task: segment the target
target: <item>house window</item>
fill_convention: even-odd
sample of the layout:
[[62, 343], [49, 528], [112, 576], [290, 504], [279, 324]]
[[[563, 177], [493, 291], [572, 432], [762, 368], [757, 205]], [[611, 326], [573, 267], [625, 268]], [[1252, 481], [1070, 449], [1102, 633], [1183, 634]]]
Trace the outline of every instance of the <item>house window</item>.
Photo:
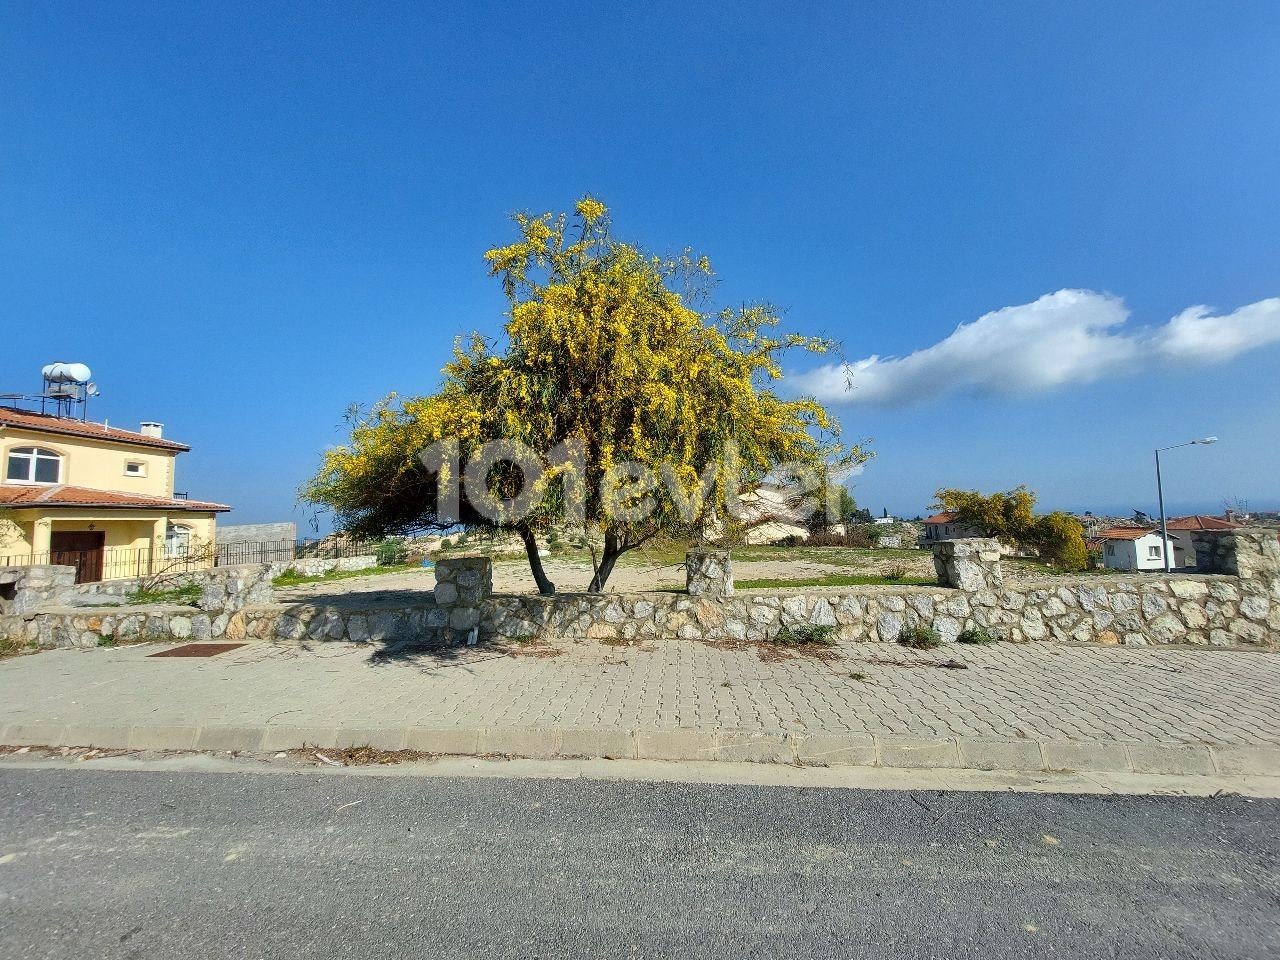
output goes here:
[[1115, 556], [1115, 544], [1106, 544], [1106, 556], [1111, 557]]
[[60, 479], [61, 456], [53, 451], [34, 447], [11, 448], [8, 457], [6, 479], [13, 482], [56, 484]]
[[1158, 545], [1153, 545], [1148, 547], [1148, 559], [1160, 559], [1162, 556], [1162, 548]]
[[192, 532], [190, 527], [169, 523], [166, 529], [164, 553], [167, 558], [186, 557], [190, 549]]
[[137, 461], [126, 461], [124, 472], [126, 476], [139, 477], [146, 477], [146, 466], [145, 462]]

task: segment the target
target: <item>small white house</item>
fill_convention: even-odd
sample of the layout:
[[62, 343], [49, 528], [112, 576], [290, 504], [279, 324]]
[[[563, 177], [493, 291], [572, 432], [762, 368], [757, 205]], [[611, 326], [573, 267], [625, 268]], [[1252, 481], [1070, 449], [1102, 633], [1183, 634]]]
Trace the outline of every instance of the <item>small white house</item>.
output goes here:
[[1101, 548], [1103, 563], [1106, 568], [1127, 571], [1164, 570], [1164, 547], [1159, 531], [1142, 528], [1127, 528], [1121, 527], [1101, 531], [1094, 540]]

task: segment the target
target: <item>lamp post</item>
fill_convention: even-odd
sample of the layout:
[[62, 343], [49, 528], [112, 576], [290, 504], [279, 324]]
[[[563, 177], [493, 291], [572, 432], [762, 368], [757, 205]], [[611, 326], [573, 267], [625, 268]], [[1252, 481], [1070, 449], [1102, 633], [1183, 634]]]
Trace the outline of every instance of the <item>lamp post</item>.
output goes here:
[[1191, 445], [1209, 445], [1217, 442], [1218, 437], [1206, 437], [1161, 448], [1155, 450], [1156, 473], [1160, 518], [1160, 524], [1162, 544], [1162, 552], [1164, 572], [1171, 572], [1169, 543], [1167, 529], [1167, 523], [1162, 485], [1160, 453], [1170, 450]]

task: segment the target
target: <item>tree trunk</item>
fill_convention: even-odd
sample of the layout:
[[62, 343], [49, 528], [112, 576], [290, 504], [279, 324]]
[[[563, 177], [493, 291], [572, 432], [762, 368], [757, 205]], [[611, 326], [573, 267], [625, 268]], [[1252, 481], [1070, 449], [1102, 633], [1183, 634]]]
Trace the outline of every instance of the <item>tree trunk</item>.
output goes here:
[[618, 559], [627, 549], [614, 533], [606, 531], [601, 559], [588, 588], [588, 593], [601, 593]]
[[556, 592], [555, 585], [548, 578], [543, 568], [536, 537], [531, 528], [522, 523], [517, 529], [525, 548], [531, 572], [535, 580], [540, 594], [546, 596], [553, 596]]

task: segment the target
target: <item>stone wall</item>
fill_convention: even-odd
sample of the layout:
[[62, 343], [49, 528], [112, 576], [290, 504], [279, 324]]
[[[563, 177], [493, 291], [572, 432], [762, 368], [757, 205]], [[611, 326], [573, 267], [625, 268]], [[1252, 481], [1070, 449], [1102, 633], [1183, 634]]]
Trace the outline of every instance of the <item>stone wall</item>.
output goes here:
[[50, 602], [55, 598], [64, 595], [75, 587], [75, 568], [70, 566], [50, 565], [33, 565], [29, 566], [0, 568], [0, 615], [26, 613]]
[[[192, 610], [61, 611], [6, 618], [0, 629], [43, 646], [94, 645], [99, 636], [255, 639], [283, 642], [463, 642], [473, 637], [523, 641], [536, 637], [633, 641], [670, 636], [709, 642], [763, 642], [775, 638], [784, 627], [830, 627], [841, 642], [895, 641], [905, 627], [927, 627], [950, 643], [966, 628], [983, 628], [1006, 642], [1050, 641], [1113, 644], [1182, 644], [1255, 647], [1280, 645], [1280, 551], [1273, 532], [1235, 531], [1206, 541], [1215, 568], [1241, 573], [1050, 576], [1038, 581], [1004, 582], [998, 552], [989, 541], [939, 543], [936, 560], [946, 585], [754, 591], [708, 595], [653, 593], [586, 595], [492, 595], [492, 563], [485, 557], [453, 557], [438, 563], [435, 596], [404, 608], [358, 610], [313, 604], [263, 604], [211, 614]], [[705, 570], [701, 559], [688, 569]]]

